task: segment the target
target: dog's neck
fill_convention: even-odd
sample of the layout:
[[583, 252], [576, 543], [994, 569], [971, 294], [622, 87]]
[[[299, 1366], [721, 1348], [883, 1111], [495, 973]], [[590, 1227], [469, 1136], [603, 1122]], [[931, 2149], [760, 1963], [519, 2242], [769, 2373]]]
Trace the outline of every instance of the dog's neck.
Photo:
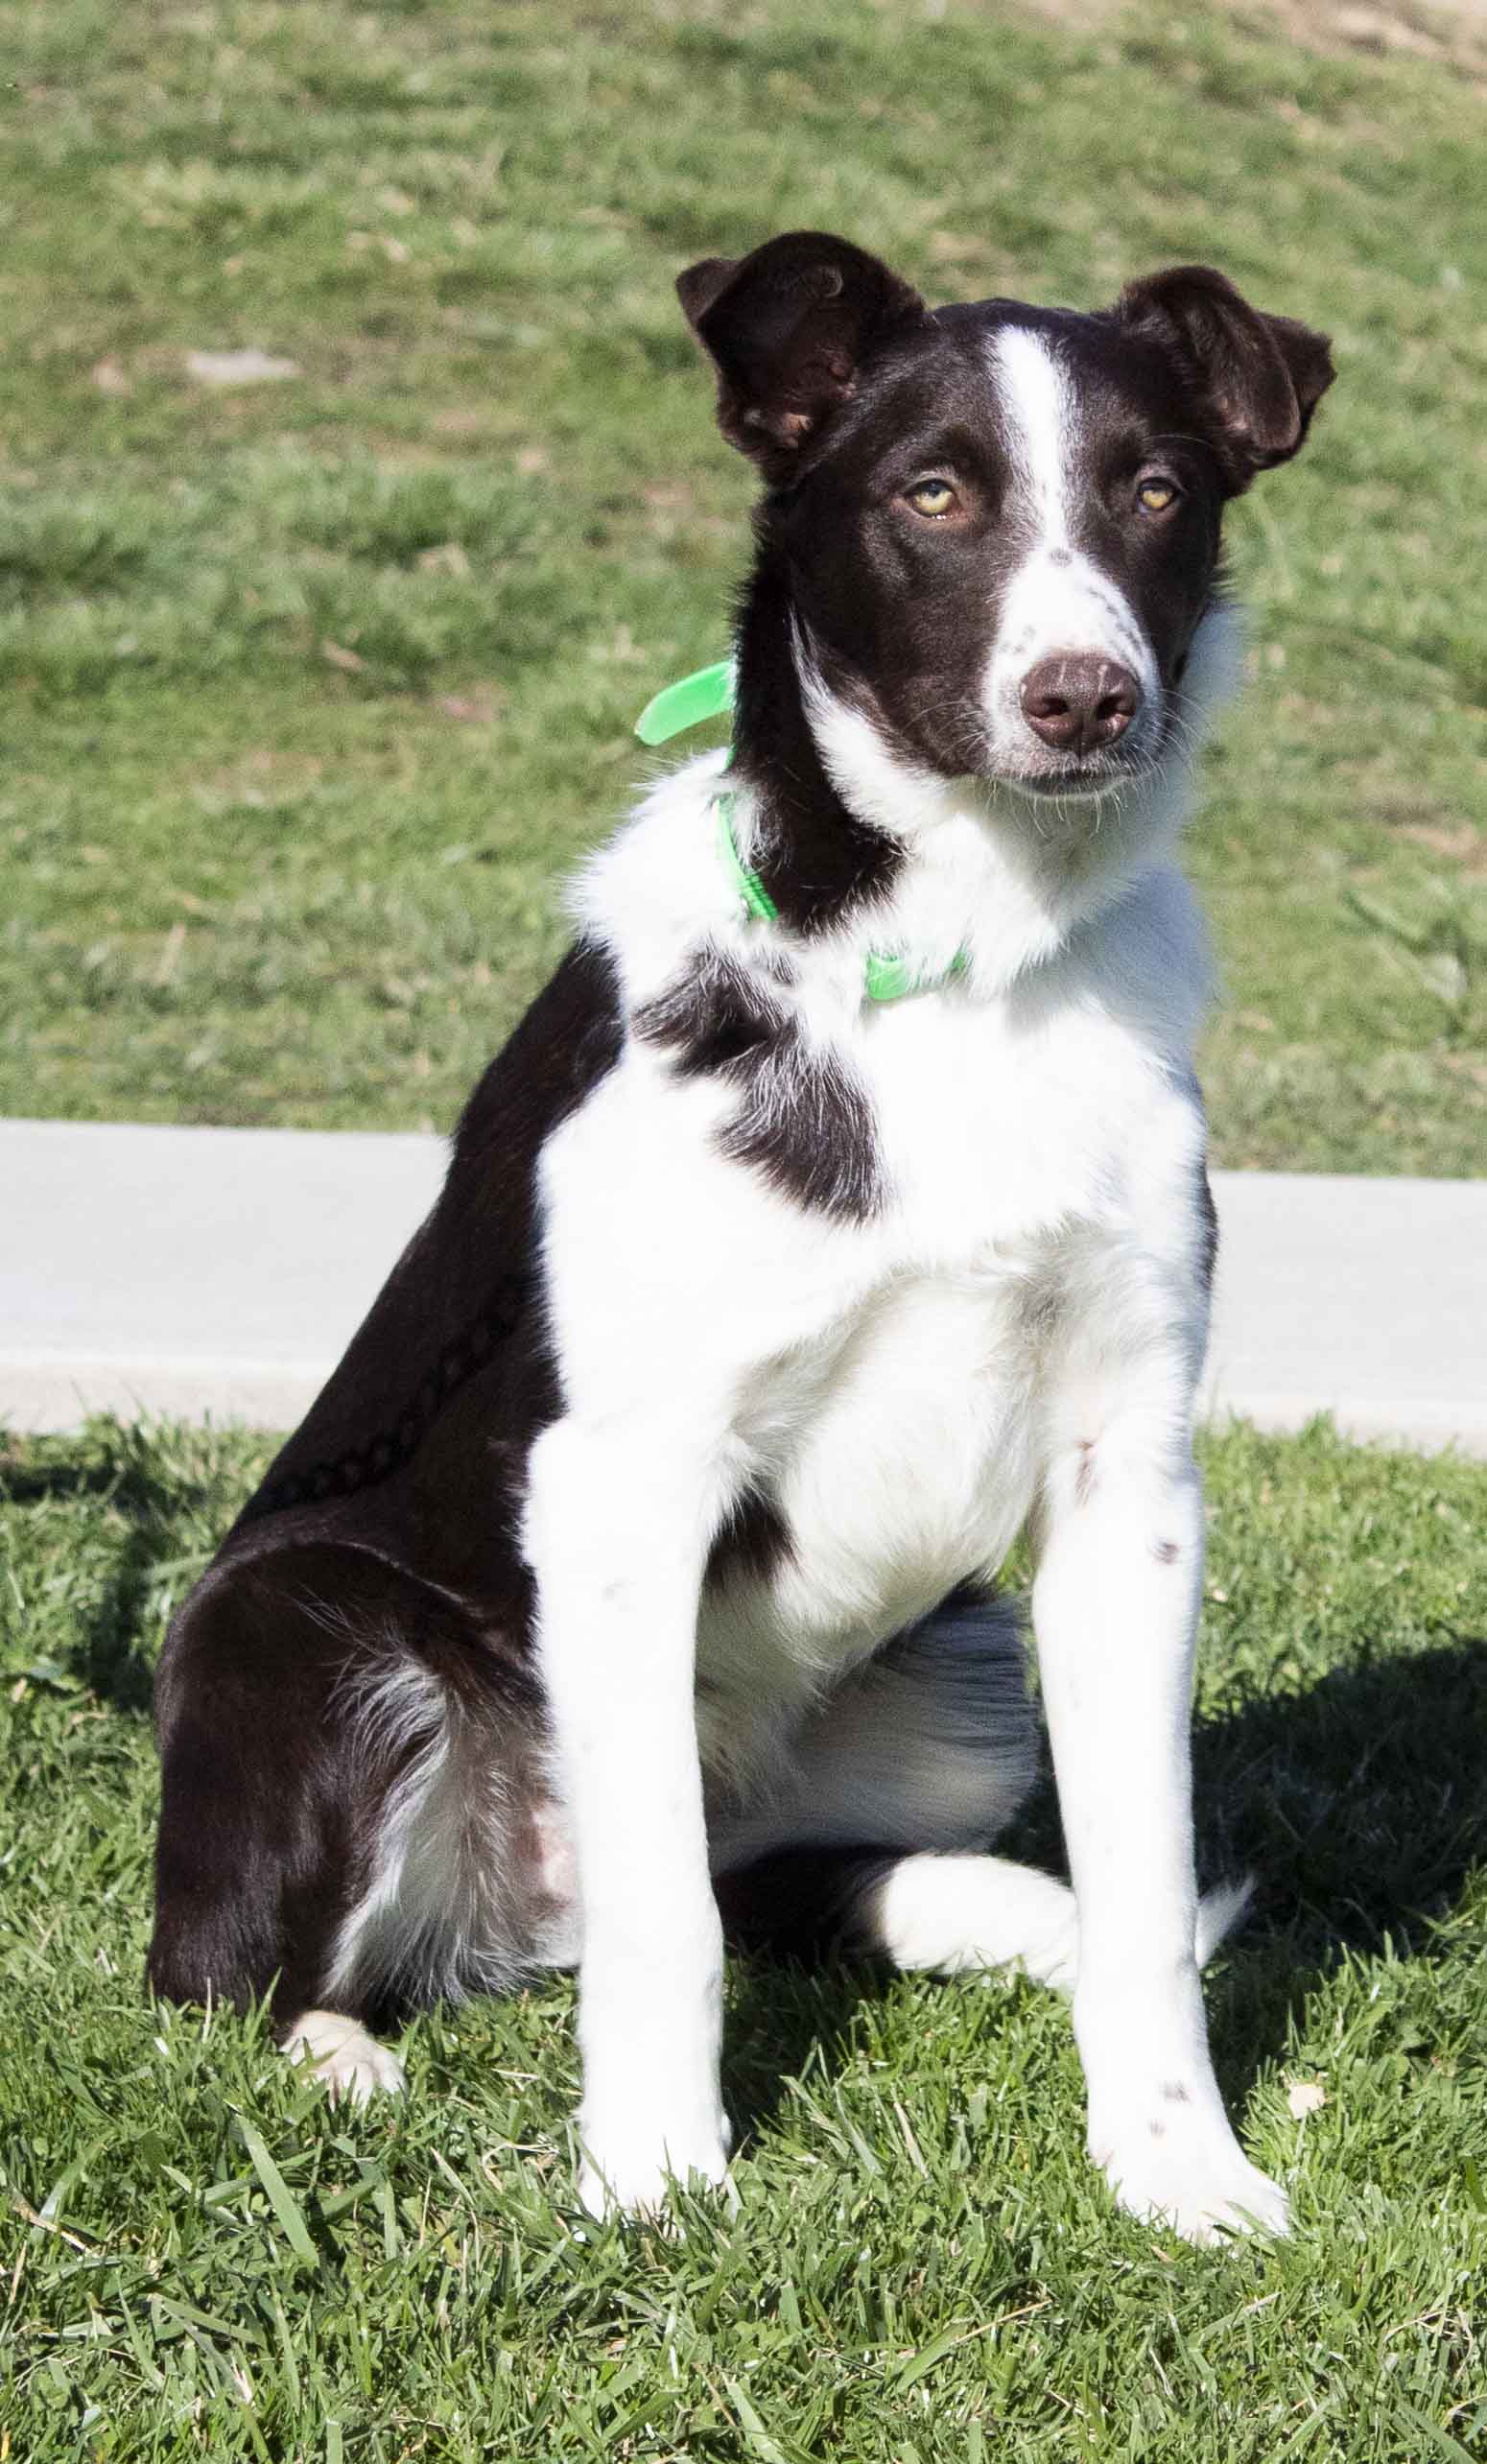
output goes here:
[[764, 545], [744, 596], [737, 631], [733, 769], [741, 784], [752, 793], [756, 820], [751, 858], [784, 923], [807, 936], [844, 923], [862, 906], [880, 904], [890, 892], [905, 860], [897, 835], [849, 806], [829, 771], [807, 701], [808, 689], [800, 659], [801, 635], [782, 553]]
[[738, 625], [733, 774], [749, 795], [749, 857], [786, 926], [803, 936], [908, 949], [928, 971], [947, 965], [962, 946], [970, 952], [973, 978], [988, 990], [1059, 950], [1081, 922], [1117, 900], [1136, 872], [1169, 856], [1191, 801], [1191, 746], [1196, 725], [1218, 694], [1208, 690], [1201, 661], [1168, 751], [1152, 772], [1098, 804], [1061, 804], [994, 782], [948, 778], [914, 761], [893, 739], [864, 680], [837, 674], [798, 614], [783, 553], [765, 540], [744, 597]]

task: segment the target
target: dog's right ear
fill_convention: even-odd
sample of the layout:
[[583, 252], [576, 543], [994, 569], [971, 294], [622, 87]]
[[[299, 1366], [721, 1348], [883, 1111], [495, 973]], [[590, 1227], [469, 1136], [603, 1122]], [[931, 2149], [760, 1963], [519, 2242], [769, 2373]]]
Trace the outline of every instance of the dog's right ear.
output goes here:
[[719, 372], [719, 424], [731, 442], [757, 462], [770, 482], [786, 480], [837, 408], [852, 394], [862, 361], [896, 329], [917, 322], [928, 314], [919, 296], [877, 258], [842, 239], [822, 233], [793, 232], [767, 242], [741, 260], [705, 259], [679, 276], [676, 288], [689, 323]]

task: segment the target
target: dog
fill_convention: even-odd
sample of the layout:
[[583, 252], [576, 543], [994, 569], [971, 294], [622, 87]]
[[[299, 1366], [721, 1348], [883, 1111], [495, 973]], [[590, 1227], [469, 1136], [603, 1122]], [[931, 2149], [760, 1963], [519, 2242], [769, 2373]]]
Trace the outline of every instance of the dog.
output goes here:
[[[660, 2211], [674, 2181], [727, 2182], [719, 2074], [723, 1930], [798, 1949], [836, 1939], [911, 1970], [1011, 1964], [1071, 1990], [1093, 2155], [1124, 2208], [1192, 2236], [1286, 2225], [1286, 2199], [1241, 2153], [1215, 2084], [1198, 1975], [1237, 1898], [1196, 1899], [1191, 1817], [1190, 1686], [1205, 1528], [1191, 1437], [1216, 1239], [1192, 1044], [1209, 983], [1204, 931], [1173, 858], [1197, 740], [1236, 664], [1219, 538], [1225, 503], [1299, 449], [1333, 369], [1324, 337], [1251, 306], [1218, 272], [1183, 266], [1134, 282], [1098, 315], [993, 300], [933, 309], [876, 257], [837, 236], [795, 232], [680, 276], [680, 303], [716, 377], [720, 430], [760, 474], [755, 557], [735, 625], [734, 744], [664, 775], [577, 884], [574, 944], [468, 1102], [443, 1190], [326, 1386], [172, 1623], [156, 1688], [163, 1784], [150, 1980], [162, 1997], [270, 2004], [281, 2043], [342, 2094], [400, 2087], [401, 2065], [376, 2032], [431, 1997], [499, 1992], [551, 1965], [579, 1967], [581, 2197], [592, 2210]], [[988, 1853], [1034, 1783], [1039, 1746], [1015, 1611], [993, 1579], [1025, 1527], [1037, 1553], [1030, 1607], [1073, 1887]]]

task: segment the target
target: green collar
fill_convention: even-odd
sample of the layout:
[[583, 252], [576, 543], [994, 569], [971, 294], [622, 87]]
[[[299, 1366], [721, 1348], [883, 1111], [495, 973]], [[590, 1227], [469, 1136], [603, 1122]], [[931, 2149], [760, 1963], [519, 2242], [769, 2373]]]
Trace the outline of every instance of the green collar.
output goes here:
[[[636, 721], [634, 734], [649, 746], [655, 746], [708, 720], [729, 714], [734, 706], [734, 662], [725, 660], [685, 677], [656, 693]], [[864, 971], [864, 997], [874, 1003], [887, 1003], [914, 994], [940, 989], [969, 968], [969, 952], [962, 947], [944, 969], [931, 975], [916, 969], [907, 956], [868, 952]], [[734, 827], [735, 794], [720, 789], [711, 800], [718, 817], [718, 849], [745, 912], [759, 921], [776, 921], [778, 911], [757, 872], [742, 859]]]

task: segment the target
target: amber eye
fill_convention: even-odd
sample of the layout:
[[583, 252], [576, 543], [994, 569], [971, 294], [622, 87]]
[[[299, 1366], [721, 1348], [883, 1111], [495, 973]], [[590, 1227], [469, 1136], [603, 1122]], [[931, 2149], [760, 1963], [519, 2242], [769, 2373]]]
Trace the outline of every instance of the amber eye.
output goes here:
[[924, 479], [909, 487], [905, 492], [906, 500], [915, 511], [930, 519], [940, 519], [956, 509], [959, 500], [956, 491], [950, 482], [937, 476]]
[[1152, 513], [1160, 513], [1168, 509], [1176, 503], [1180, 492], [1174, 481], [1164, 476], [1152, 475], [1143, 479], [1138, 483], [1136, 493], [1138, 502], [1144, 510]]

